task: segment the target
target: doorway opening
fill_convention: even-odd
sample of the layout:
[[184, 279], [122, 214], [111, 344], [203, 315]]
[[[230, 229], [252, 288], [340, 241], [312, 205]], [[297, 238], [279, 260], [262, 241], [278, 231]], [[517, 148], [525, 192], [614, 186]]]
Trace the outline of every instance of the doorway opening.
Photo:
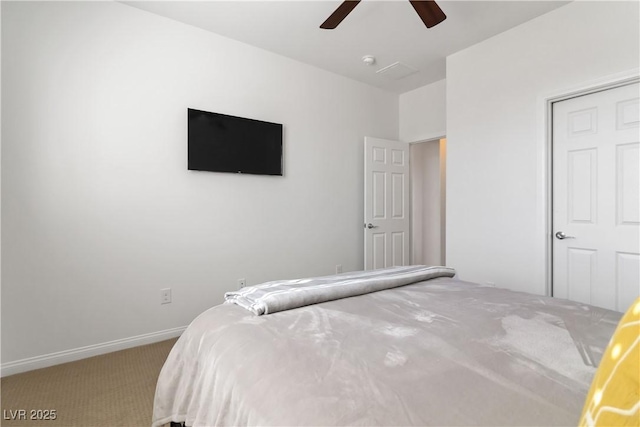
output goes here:
[[411, 172], [411, 185], [412, 213], [411, 217], [412, 227], [412, 264], [435, 265], [446, 265], [446, 138], [433, 139], [410, 144]]

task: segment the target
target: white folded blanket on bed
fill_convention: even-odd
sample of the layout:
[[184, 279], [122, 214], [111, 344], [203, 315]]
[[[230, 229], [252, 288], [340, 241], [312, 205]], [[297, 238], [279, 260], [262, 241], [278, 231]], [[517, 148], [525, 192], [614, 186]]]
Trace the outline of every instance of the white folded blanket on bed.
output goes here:
[[454, 269], [440, 266], [426, 267], [428, 266], [416, 266], [396, 267], [330, 276], [303, 279], [276, 281], [269, 282], [225, 294], [225, 302], [236, 304], [258, 315], [268, 314], [300, 307], [402, 286], [439, 277], [452, 277], [456, 274]]

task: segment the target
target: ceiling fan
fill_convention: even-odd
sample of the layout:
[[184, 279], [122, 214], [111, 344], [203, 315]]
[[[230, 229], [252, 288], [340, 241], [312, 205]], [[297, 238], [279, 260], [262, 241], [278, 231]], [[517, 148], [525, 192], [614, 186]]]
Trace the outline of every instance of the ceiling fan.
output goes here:
[[[434, 0], [409, 0], [419, 16], [428, 29], [440, 23], [446, 19], [446, 15], [444, 13]], [[346, 0], [323, 22], [320, 28], [325, 29], [335, 29], [358, 4], [362, 0]]]

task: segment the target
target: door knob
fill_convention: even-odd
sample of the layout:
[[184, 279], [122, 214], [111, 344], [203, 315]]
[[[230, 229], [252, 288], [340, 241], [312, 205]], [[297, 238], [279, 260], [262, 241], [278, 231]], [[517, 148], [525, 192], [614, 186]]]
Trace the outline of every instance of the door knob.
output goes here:
[[567, 236], [564, 232], [560, 231], [559, 231], [555, 233], [556, 238], [560, 240], [569, 239], [573, 239], [576, 237], [572, 236]]
[[370, 223], [366, 223], [368, 224], [365, 224], [365, 227], [369, 229], [376, 228], [379, 226], [376, 226]]

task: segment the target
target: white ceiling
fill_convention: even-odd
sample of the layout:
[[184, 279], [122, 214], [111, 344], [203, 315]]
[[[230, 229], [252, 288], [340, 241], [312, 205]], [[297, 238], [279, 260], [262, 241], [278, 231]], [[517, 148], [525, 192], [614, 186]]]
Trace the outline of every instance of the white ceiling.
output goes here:
[[[402, 93], [445, 78], [446, 60], [447, 56], [566, 4], [569, 1], [525, 1], [439, 0], [438, 3], [448, 17], [444, 22], [430, 29], [426, 29], [408, 0], [375, 1], [363, 0], [335, 30], [323, 30], [318, 27], [342, 1], [288, 1], [125, 1], [128, 5], [188, 24], [313, 65], [338, 74], [393, 92]], [[375, 72], [397, 61], [420, 70], [414, 74], [399, 80], [393, 80]], [[372, 66], [366, 66], [362, 61], [363, 55], [374, 55], [378, 61]]]

